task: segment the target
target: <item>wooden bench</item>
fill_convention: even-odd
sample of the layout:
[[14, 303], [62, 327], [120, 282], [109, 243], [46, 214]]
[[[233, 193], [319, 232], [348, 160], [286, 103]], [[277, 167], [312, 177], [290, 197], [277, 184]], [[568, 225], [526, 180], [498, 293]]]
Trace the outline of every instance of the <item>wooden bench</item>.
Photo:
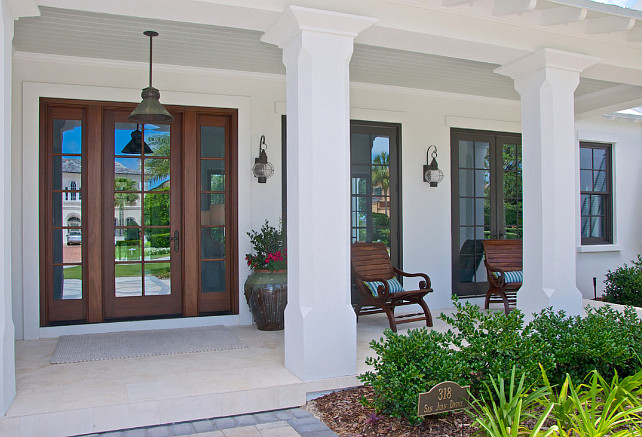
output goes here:
[[[382, 243], [354, 243], [351, 249], [351, 262], [353, 275], [359, 294], [359, 298], [354, 307], [358, 322], [359, 315], [382, 313], [387, 315], [391, 330], [397, 332], [397, 324], [425, 320], [428, 327], [433, 326], [431, 313], [423, 297], [432, 291], [430, 278], [425, 273], [406, 273], [394, 267], [391, 263], [386, 246]], [[419, 284], [419, 289], [410, 291], [400, 289], [394, 293], [388, 281], [397, 287], [396, 274], [408, 277], [419, 277], [424, 279]], [[423, 311], [418, 313], [395, 316], [395, 307], [412, 304], [418, 304]], [[380, 281], [380, 285], [372, 283]]]
[[523, 253], [522, 240], [485, 240], [483, 243], [484, 247], [485, 257], [484, 261], [487, 272], [487, 276], [489, 285], [489, 289], [486, 294], [485, 304], [485, 308], [488, 309], [491, 303], [503, 303], [506, 315], [516, 304], [516, 296], [517, 292], [522, 285]]

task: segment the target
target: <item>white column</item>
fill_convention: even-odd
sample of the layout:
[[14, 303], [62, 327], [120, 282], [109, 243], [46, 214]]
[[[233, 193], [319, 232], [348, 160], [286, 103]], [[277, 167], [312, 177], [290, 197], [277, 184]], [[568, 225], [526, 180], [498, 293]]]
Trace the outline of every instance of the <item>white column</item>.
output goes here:
[[542, 49], [503, 66], [494, 71], [514, 78], [516, 89], [521, 96], [524, 227], [524, 283], [517, 295], [517, 306], [528, 315], [549, 306], [557, 310], [563, 310], [570, 315], [580, 315], [582, 310], [582, 297], [576, 285], [576, 235], [578, 231], [578, 146], [575, 139], [574, 116], [574, 93], [579, 81], [581, 71], [597, 62], [597, 58], [549, 49]]
[[0, 102], [0, 168], [0, 350], [1, 354], [0, 363], [0, 415], [4, 415], [16, 394], [15, 375], [15, 351], [14, 328], [12, 314], [11, 249], [11, 100], [11, 78], [13, 23], [13, 17], [4, 1], [0, 0]]
[[285, 314], [285, 366], [303, 380], [310, 380], [356, 374], [356, 321], [350, 298], [350, 174], [349, 109], [349, 63], [353, 50], [353, 38], [376, 21], [370, 18], [290, 6], [276, 24], [264, 34], [262, 40], [283, 47], [283, 61], [286, 67], [287, 169], [288, 304]]

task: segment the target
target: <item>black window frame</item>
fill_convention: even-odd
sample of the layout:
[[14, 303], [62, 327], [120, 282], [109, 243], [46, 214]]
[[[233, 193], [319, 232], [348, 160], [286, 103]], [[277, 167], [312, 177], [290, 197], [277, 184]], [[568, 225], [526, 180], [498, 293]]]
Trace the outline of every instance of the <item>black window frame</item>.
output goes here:
[[[582, 149], [601, 149], [605, 151], [606, 161], [606, 187], [605, 191], [583, 190], [580, 182], [580, 206], [579, 204], [581, 244], [583, 246], [613, 244], [613, 184], [612, 153], [613, 143], [607, 143], [588, 141], [579, 141], [580, 154]], [[585, 217], [591, 218], [599, 216], [591, 213], [590, 206], [588, 216], [582, 214], [582, 201], [584, 195], [591, 196], [603, 196], [604, 200], [604, 210], [602, 215], [603, 219], [603, 237], [584, 237], [582, 234], [582, 224]], [[599, 171], [591, 157], [591, 168], [583, 168], [580, 158], [579, 166], [580, 174], [582, 170]]]

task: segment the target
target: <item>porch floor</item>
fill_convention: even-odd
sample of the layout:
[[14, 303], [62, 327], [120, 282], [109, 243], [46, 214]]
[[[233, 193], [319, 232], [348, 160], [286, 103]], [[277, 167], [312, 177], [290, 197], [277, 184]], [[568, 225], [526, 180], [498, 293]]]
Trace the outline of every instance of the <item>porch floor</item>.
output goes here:
[[[219, 417], [298, 407], [316, 394], [361, 384], [355, 376], [350, 376], [304, 382], [284, 367], [284, 332], [258, 331], [255, 326], [227, 326], [228, 330], [249, 347], [244, 349], [61, 364], [49, 364], [58, 339], [46, 339], [16, 342], [16, 374], [17, 394], [6, 416], [0, 419], [0, 437], [70, 436]], [[384, 313], [361, 317], [357, 326], [357, 375], [366, 371], [365, 359], [372, 354], [368, 344], [371, 340], [380, 338], [388, 324]], [[453, 308], [444, 310], [432, 309], [435, 330], [446, 331], [447, 325], [437, 318], [441, 313], [452, 314]], [[400, 325], [399, 333], [423, 326], [421, 321]], [[584, 304], [601, 305], [601, 303], [584, 300]]]
[[[359, 385], [358, 378], [351, 376], [303, 382], [284, 367], [284, 332], [258, 331], [255, 326], [227, 326], [248, 348], [242, 349], [61, 364], [49, 364], [58, 340], [16, 341], [16, 374], [17, 394], [6, 416], [0, 420], [0, 437], [36, 436], [68, 436], [242, 414], [301, 406], [315, 393]], [[370, 354], [369, 341], [380, 338], [388, 323], [384, 314], [362, 316], [357, 325], [357, 374], [366, 371], [365, 358]], [[400, 325], [399, 332], [423, 326], [422, 321]], [[433, 310], [435, 329], [445, 329], [445, 324], [436, 318], [442, 310]]]

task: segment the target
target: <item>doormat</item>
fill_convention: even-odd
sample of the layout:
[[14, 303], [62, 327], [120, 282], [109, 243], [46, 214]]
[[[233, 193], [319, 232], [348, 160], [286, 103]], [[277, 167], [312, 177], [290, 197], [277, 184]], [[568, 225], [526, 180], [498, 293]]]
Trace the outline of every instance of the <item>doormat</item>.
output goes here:
[[248, 347], [222, 326], [156, 330], [134, 331], [94, 334], [60, 336], [56, 349], [50, 362], [56, 364], [150, 356], [239, 349]]

